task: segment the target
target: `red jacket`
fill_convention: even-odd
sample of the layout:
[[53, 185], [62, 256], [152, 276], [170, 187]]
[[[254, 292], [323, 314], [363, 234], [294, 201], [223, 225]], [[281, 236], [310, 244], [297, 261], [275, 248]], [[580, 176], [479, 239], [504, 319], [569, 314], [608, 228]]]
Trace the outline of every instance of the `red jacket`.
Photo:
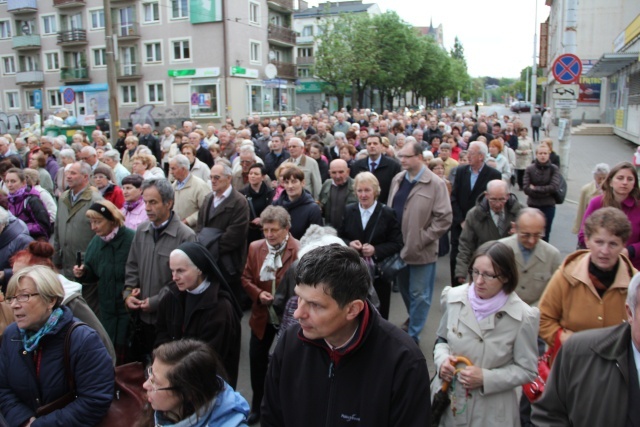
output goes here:
[[114, 204], [118, 209], [122, 209], [125, 201], [122, 190], [118, 185], [110, 184], [108, 188], [103, 195], [104, 198]]

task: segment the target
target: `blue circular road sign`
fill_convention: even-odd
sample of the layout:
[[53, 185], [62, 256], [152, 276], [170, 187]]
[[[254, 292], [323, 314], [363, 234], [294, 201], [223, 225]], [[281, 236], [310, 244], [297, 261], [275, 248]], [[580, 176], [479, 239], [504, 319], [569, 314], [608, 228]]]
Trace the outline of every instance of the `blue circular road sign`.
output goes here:
[[575, 54], [563, 54], [554, 61], [552, 68], [552, 72], [557, 82], [563, 84], [577, 83], [579, 81], [582, 71], [582, 62]]

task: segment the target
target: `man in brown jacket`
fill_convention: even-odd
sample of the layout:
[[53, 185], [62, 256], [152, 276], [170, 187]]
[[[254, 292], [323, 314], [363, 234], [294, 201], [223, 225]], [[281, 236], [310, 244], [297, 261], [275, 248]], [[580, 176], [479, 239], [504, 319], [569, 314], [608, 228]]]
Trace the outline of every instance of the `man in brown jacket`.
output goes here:
[[269, 359], [269, 351], [275, 337], [279, 323], [278, 317], [273, 308], [274, 294], [285, 274], [295, 260], [300, 246], [298, 241], [289, 232], [291, 221], [290, 214], [281, 206], [268, 206], [260, 215], [265, 238], [251, 243], [249, 250], [247, 262], [242, 277], [242, 286], [253, 302], [251, 316], [249, 323], [252, 331], [250, 341], [250, 359], [251, 383], [253, 391], [252, 410], [247, 421], [250, 425], [256, 423], [260, 417], [260, 405], [262, 400]]
[[417, 342], [426, 321], [430, 308], [435, 279], [436, 263], [438, 256], [438, 240], [449, 228], [452, 222], [452, 210], [448, 191], [444, 181], [432, 172], [424, 165], [421, 146], [415, 143], [407, 143], [400, 151], [398, 156], [404, 170], [393, 178], [388, 200], [389, 206], [393, 208], [402, 227], [404, 246], [401, 252], [401, 257], [408, 266], [398, 275], [401, 294], [409, 315], [408, 326], [408, 333]]

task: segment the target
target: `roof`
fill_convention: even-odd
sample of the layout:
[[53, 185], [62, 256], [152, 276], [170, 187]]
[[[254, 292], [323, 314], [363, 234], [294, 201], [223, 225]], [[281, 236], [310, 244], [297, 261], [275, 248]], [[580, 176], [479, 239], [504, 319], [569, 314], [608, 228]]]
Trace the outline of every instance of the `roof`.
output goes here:
[[631, 65], [639, 60], [639, 52], [631, 52], [629, 53], [605, 53], [592, 68], [588, 71], [587, 76], [590, 77], [607, 77], [624, 68]]
[[363, 4], [362, 0], [355, 0], [353, 1], [330, 2], [320, 3], [318, 6], [309, 8], [303, 11], [294, 13], [294, 18], [298, 18], [313, 17], [327, 15], [337, 15], [343, 13], [366, 13], [371, 7], [377, 5], [374, 3]]

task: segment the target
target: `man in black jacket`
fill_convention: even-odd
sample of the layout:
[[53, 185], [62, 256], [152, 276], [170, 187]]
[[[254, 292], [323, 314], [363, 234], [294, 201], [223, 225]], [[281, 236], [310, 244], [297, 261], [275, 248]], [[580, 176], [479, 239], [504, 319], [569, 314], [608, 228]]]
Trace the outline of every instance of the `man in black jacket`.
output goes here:
[[148, 124], [144, 124], [141, 129], [141, 133], [139, 139], [139, 145], [144, 145], [149, 148], [156, 159], [156, 162], [160, 162], [162, 157], [160, 147], [158, 140], [152, 133], [152, 127]]
[[380, 189], [380, 194], [377, 200], [386, 205], [392, 179], [402, 170], [400, 164], [396, 161], [382, 154], [384, 150], [380, 135], [375, 134], [368, 137], [366, 146], [368, 154], [367, 158], [356, 161], [351, 169], [351, 175], [353, 179], [359, 172], [368, 171], [373, 173], [379, 181]]
[[298, 297], [298, 305], [294, 315], [300, 324], [288, 328], [278, 343], [269, 366], [261, 414], [262, 426], [295, 427], [338, 426], [354, 424], [371, 427], [404, 426], [424, 426], [430, 423], [431, 411], [427, 364], [422, 352], [409, 336], [382, 318], [366, 300], [370, 279], [367, 266], [354, 249], [334, 244], [317, 248], [302, 256], [297, 267], [295, 292]]
[[451, 194], [451, 203], [453, 214], [453, 220], [451, 228], [451, 245], [450, 260], [451, 280], [452, 286], [457, 286], [460, 284], [456, 278], [455, 274], [456, 266], [456, 260], [459, 250], [459, 242], [466, 215], [474, 206], [477, 199], [485, 190], [489, 181], [502, 179], [499, 171], [489, 166], [485, 165], [485, 160], [488, 153], [487, 145], [481, 142], [475, 141], [469, 145], [468, 152], [469, 165], [458, 166]]

